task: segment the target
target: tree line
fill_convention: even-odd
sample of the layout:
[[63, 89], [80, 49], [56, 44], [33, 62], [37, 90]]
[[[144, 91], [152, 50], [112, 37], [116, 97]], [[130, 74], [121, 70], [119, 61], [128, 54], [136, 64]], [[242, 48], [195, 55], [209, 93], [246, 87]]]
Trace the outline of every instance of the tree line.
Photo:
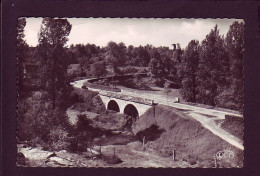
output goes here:
[[[85, 72], [83, 76], [89, 75], [100, 76], [107, 74], [106, 67], [110, 65], [113, 69], [114, 74], [120, 74], [120, 67], [126, 68], [131, 67], [143, 67], [150, 76], [154, 78], [155, 83], [159, 86], [163, 87], [167, 83], [171, 83], [172, 87], [180, 87], [180, 93], [187, 102], [199, 103], [242, 111], [243, 105], [243, 59], [244, 45], [243, 41], [244, 23], [235, 21], [230, 27], [226, 36], [219, 35], [219, 29], [217, 25], [213, 28], [201, 43], [196, 40], [191, 40], [186, 48], [182, 49], [178, 43], [176, 49], [171, 49], [168, 47], [155, 47], [150, 45], [135, 47], [131, 45], [127, 46], [123, 43], [110, 42], [104, 47], [100, 47], [93, 44], [79, 44], [70, 46], [69, 51], [72, 59], [72, 63], [79, 63]], [[133, 73], [137, 70], [132, 70]]]
[[[223, 107], [241, 111], [243, 106], [243, 54], [244, 50], [243, 41], [244, 23], [235, 21], [230, 27], [226, 36], [220, 36], [218, 26], [214, 27], [201, 43], [196, 40], [191, 40], [186, 48], [182, 49], [178, 43], [176, 49], [171, 49], [168, 47], [155, 47], [151, 45], [141, 46], [135, 47], [131, 45], [127, 46], [122, 42], [118, 43], [111, 41], [104, 47], [97, 46], [94, 44], [77, 44], [66, 47], [67, 38], [72, 27], [66, 19], [60, 19], [44, 18], [41, 29], [39, 33], [39, 43], [37, 47], [24, 47], [27, 43], [21, 39], [23, 34], [18, 35], [18, 55], [21, 62], [23, 57], [34, 57], [41, 61], [41, 74], [43, 87], [48, 90], [53, 102], [53, 109], [55, 108], [56, 100], [68, 92], [69, 86], [69, 81], [73, 78], [67, 75], [68, 66], [71, 64], [79, 64], [82, 71], [79, 76], [94, 76], [98, 77], [110, 74], [117, 75], [129, 72], [135, 73], [139, 71], [148, 73], [153, 79], [156, 85], [162, 87], [166, 84], [170, 83], [170, 87], [180, 88], [180, 92], [185, 101]], [[26, 25], [24, 21], [21, 26]], [[22, 78], [22, 70], [20, 75]]]
[[181, 93], [187, 101], [211, 105], [242, 111], [243, 105], [243, 59], [244, 45], [243, 41], [244, 23], [235, 21], [230, 27], [226, 37], [220, 36], [218, 27], [216, 25], [201, 43], [195, 40], [192, 40], [185, 49], [182, 56], [182, 60], [180, 72], [182, 83]]

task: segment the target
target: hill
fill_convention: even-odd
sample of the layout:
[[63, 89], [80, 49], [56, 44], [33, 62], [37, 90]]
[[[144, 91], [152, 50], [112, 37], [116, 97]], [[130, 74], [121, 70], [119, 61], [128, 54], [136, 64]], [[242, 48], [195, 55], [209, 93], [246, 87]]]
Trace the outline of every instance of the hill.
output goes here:
[[181, 111], [174, 108], [159, 105], [150, 109], [136, 121], [135, 132], [141, 141], [145, 135], [146, 144], [145, 145], [148, 151], [150, 149], [157, 151], [161, 155], [167, 157], [171, 157], [174, 149], [175, 151], [176, 159], [179, 160], [187, 161], [192, 164], [196, 164], [196, 163], [202, 167], [214, 167], [215, 162], [214, 157], [218, 151], [229, 150], [234, 153], [234, 157], [230, 159], [228, 156], [225, 160], [224, 158], [218, 160], [218, 167], [237, 167], [242, 165], [243, 157], [243, 151], [240, 150], [223, 140], [206, 129], [198, 122], [191, 117], [187, 116]]

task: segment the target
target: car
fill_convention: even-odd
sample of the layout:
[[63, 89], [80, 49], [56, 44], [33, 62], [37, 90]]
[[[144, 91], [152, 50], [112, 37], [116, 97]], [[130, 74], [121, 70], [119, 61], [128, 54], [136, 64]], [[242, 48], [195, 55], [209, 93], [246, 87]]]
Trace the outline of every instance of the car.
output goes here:
[[84, 85], [80, 88], [85, 89], [89, 89]]

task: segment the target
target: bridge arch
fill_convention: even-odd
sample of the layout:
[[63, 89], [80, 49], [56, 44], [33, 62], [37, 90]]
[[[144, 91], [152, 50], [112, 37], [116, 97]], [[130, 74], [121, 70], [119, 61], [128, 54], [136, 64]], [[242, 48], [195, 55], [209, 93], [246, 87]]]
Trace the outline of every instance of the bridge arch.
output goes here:
[[130, 104], [127, 104], [124, 109], [124, 114], [126, 114], [134, 118], [138, 118], [139, 116], [138, 110], [137, 109], [134, 105]]
[[116, 112], [120, 112], [120, 109], [118, 103], [114, 100], [110, 100], [108, 103], [107, 108], [108, 110], [112, 110]]

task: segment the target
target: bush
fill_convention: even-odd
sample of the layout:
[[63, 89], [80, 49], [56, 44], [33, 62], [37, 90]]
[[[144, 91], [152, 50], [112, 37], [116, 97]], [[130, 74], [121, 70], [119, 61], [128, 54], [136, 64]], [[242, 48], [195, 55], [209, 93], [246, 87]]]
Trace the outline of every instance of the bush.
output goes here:
[[88, 147], [93, 143], [91, 143], [92, 137], [92, 127], [90, 127], [90, 122], [86, 117], [86, 115], [79, 115], [78, 118], [78, 120], [75, 127], [70, 131], [71, 138], [69, 139], [69, 143], [68, 150], [72, 152], [82, 152], [86, 151]]
[[22, 99], [18, 100], [18, 119], [17, 136], [19, 141], [27, 141], [33, 147], [44, 146], [49, 149], [48, 145], [52, 145], [53, 143], [58, 142], [57, 146], [51, 146], [52, 148], [57, 149], [62, 145], [63, 139], [59, 139], [59, 135], [67, 133], [65, 129], [69, 129], [69, 123], [68, 118], [66, 114], [65, 109], [59, 108], [58, 107], [54, 110], [52, 110], [52, 102], [48, 98], [45, 92], [41, 92], [37, 91], [32, 93], [29, 97]]
[[23, 153], [19, 152], [18, 154], [17, 152], [16, 159], [16, 164], [19, 166], [29, 166], [29, 159], [26, 158]]
[[83, 100], [81, 99], [79, 94], [74, 90], [75, 91], [72, 91], [69, 98], [72, 105], [73, 104], [80, 102], [83, 102]]
[[50, 142], [49, 149], [56, 151], [62, 150], [66, 150], [68, 148], [69, 144], [68, 132], [61, 127], [59, 125], [59, 127], [52, 129], [51, 130], [49, 134], [49, 140]]
[[91, 143], [90, 141], [90, 137], [89, 132], [85, 131], [83, 132], [74, 134], [76, 135], [74, 136], [69, 139], [69, 144], [67, 148], [68, 151], [78, 153], [85, 152], [90, 145]]
[[[221, 92], [216, 98], [216, 104], [218, 107], [225, 108], [229, 109], [242, 111], [241, 105], [240, 104], [236, 99], [234, 95], [234, 93], [232, 89], [230, 89], [225, 90], [221, 91]], [[236, 96], [238, 96], [237, 94]]]
[[[121, 92], [121, 89], [115, 87], [111, 87], [99, 84], [92, 83], [88, 82], [84, 83], [84, 86], [96, 89], [99, 89], [109, 91], [117, 92]], [[117, 85], [116, 84], [115, 82], [117, 81], [114, 81], [114, 85], [113, 86]]]
[[137, 70], [134, 66], [125, 66], [127, 67], [123, 67], [120, 69], [122, 74], [133, 74], [138, 72], [138, 68]]
[[39, 137], [37, 136], [33, 138], [28, 142], [29, 146], [34, 147], [39, 147], [43, 146], [44, 148], [45, 144], [45, 142]]
[[105, 105], [104, 104], [99, 96], [95, 96], [92, 100], [91, 103], [91, 109], [89, 109], [93, 112], [97, 113], [101, 113], [101, 114], [105, 113], [106, 109]]
[[43, 140], [46, 140], [49, 132], [49, 126], [50, 128], [49, 121], [51, 115], [52, 117], [52, 111], [48, 109], [46, 109], [40, 106], [35, 102], [36, 103], [31, 103], [34, 105], [28, 105], [28, 109], [23, 113], [21, 111], [18, 115], [18, 137], [21, 141], [25, 140], [29, 141], [37, 137], [38, 137]]
[[74, 93], [78, 94], [79, 101], [77, 102], [81, 102], [90, 103], [93, 98], [94, 97], [99, 94], [96, 92], [83, 89], [78, 88], [74, 88], [73, 95]]
[[108, 156], [102, 155], [101, 158], [106, 162], [109, 164], [118, 164], [123, 162], [119, 157], [115, 155], [116, 156]]

